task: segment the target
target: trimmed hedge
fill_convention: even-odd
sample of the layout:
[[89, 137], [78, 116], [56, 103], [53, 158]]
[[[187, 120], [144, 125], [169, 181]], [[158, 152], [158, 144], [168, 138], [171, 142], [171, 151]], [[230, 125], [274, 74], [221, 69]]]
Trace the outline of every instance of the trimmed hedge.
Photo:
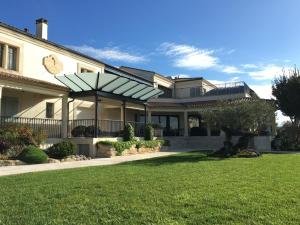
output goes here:
[[154, 130], [151, 124], [147, 124], [145, 128], [144, 140], [145, 139], [146, 140], [152, 141], [154, 137]]
[[119, 141], [115, 142], [109, 141], [99, 141], [97, 144], [97, 148], [99, 144], [107, 145], [111, 145], [117, 151], [117, 155], [121, 155], [124, 150], [132, 148], [130, 147], [135, 144], [137, 149], [141, 148], [142, 147], [150, 148], [154, 148], [160, 145], [162, 146], [164, 144], [164, 140], [160, 140], [144, 141], [146, 140], [140, 141], [136, 141]]
[[48, 147], [47, 153], [51, 158], [60, 159], [64, 158], [70, 155], [73, 155], [77, 153], [77, 149], [75, 144], [70, 141], [67, 140], [53, 145], [49, 148]]
[[48, 158], [47, 154], [42, 150], [35, 146], [31, 145], [26, 147], [25, 147], [22, 152], [18, 157], [18, 159], [24, 162], [32, 164], [38, 164], [47, 162]]
[[134, 133], [134, 129], [130, 123], [127, 123], [124, 128], [123, 140], [126, 141], [133, 141], [135, 137]]

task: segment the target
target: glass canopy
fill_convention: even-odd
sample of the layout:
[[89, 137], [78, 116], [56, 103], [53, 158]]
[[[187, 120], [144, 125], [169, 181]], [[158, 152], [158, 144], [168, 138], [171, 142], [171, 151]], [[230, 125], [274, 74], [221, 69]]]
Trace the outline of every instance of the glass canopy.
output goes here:
[[124, 76], [108, 73], [78, 73], [80, 74], [59, 75], [55, 76], [60, 82], [71, 89], [70, 96], [72, 93], [76, 93], [76, 96], [80, 96], [80, 92], [83, 96], [92, 95], [96, 93], [100, 96], [104, 93], [106, 97], [110, 95], [116, 96], [117, 95], [123, 98], [141, 101], [146, 101], [149, 99], [164, 93], [163, 91], [159, 89], [154, 87], [151, 83], [128, 76]]

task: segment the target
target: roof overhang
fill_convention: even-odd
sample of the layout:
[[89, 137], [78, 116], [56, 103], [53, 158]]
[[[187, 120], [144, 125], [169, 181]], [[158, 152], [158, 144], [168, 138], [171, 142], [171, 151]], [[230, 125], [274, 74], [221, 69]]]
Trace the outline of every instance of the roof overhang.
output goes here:
[[152, 83], [149, 83], [127, 75], [107, 73], [82, 73], [76, 74], [63, 75], [59, 75], [55, 76], [57, 79], [71, 90], [69, 94], [70, 97], [76, 98], [99, 95], [99, 96], [127, 101], [137, 103], [145, 103], [149, 99], [165, 93], [159, 89], [154, 87]]

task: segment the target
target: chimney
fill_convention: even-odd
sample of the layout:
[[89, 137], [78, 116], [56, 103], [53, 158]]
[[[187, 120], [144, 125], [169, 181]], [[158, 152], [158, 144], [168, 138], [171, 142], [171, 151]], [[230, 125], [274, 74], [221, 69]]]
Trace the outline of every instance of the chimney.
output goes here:
[[47, 40], [48, 36], [48, 21], [45, 19], [41, 18], [36, 20], [36, 36], [43, 39]]

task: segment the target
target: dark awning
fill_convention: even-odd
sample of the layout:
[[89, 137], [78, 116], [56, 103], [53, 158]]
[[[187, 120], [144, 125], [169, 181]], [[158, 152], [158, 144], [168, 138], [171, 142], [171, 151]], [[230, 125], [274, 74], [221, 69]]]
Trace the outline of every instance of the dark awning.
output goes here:
[[71, 89], [70, 97], [80, 97], [96, 95], [111, 98], [136, 102], [144, 102], [153, 97], [160, 95], [164, 93], [163, 91], [159, 89], [154, 87], [152, 83], [141, 80], [134, 77], [127, 76], [123, 76], [118, 74], [104, 73], [79, 73], [81, 74], [58, 75], [55, 77], [63, 84]]

